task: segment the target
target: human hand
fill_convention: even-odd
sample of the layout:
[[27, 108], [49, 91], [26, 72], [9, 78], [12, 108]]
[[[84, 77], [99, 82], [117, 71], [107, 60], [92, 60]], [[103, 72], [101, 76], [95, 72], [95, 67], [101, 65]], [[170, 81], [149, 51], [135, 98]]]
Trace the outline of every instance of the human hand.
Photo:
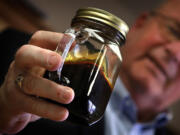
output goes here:
[[[69, 37], [63, 34], [51, 32], [39, 31], [32, 35], [32, 37], [27, 45], [23, 45], [17, 52], [15, 56], [15, 60], [11, 64], [5, 79], [0, 89], [0, 133], [16, 133], [23, 129], [30, 121], [36, 120], [40, 117], [48, 118], [52, 120], [61, 121], [65, 120], [68, 116], [68, 110], [61, 106], [45, 101], [37, 97], [41, 97], [53, 100], [60, 103], [67, 104], [71, 102], [74, 97], [74, 93], [72, 89], [68, 87], [60, 85], [47, 79], [43, 78], [44, 71], [47, 70], [52, 71], [56, 70], [59, 66], [61, 62], [61, 56], [55, 52], [50, 50], [55, 50], [57, 44], [61, 41], [65, 43], [69, 40]], [[23, 79], [21, 88], [14, 82], [19, 74], [23, 75]]]

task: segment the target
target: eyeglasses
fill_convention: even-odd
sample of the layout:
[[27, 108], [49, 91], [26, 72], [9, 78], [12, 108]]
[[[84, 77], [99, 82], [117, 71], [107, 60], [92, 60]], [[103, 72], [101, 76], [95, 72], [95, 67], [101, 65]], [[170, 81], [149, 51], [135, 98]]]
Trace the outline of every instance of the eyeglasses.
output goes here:
[[180, 22], [173, 18], [165, 15], [161, 13], [155, 11], [151, 11], [153, 12], [150, 12], [150, 16], [159, 17], [159, 26], [161, 30], [163, 35], [166, 36], [167, 39], [171, 41], [178, 40], [180, 40]]

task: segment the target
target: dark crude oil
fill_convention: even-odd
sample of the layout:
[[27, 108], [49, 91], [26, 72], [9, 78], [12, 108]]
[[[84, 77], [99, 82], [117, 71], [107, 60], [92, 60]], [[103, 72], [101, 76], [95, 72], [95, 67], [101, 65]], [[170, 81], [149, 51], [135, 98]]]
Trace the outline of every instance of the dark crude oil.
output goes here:
[[[77, 124], [88, 125], [90, 125], [96, 122], [102, 117], [108, 101], [109, 101], [110, 96], [112, 91], [112, 88], [110, 83], [104, 73], [96, 64], [86, 61], [82, 61], [80, 62], [68, 62], [64, 63], [64, 66], [61, 73], [61, 77], [59, 80], [59, 78], [56, 71], [55, 72], [51, 72], [50, 77], [48, 70], [45, 74], [46, 77], [60, 84], [71, 87], [74, 91], [75, 93], [75, 97], [73, 101], [69, 104], [67, 105], [62, 105], [68, 108], [69, 112], [70, 113], [67, 121], [70, 121]], [[53, 102], [61, 105], [63, 104], [58, 103], [53, 101]]]

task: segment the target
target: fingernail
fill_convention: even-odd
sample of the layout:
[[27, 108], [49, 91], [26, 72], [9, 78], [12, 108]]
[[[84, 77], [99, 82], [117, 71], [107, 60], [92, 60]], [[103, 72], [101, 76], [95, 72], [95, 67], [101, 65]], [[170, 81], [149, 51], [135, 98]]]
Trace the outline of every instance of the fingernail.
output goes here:
[[63, 51], [68, 43], [72, 40], [72, 36], [66, 34], [65, 33], [59, 43], [58, 49], [59, 51]]
[[52, 68], [57, 66], [59, 62], [58, 60], [59, 60], [57, 56], [56, 55], [53, 55], [49, 56], [47, 63], [48, 63], [48, 66]]
[[67, 119], [69, 115], [69, 111], [66, 109], [65, 108], [63, 112], [62, 110], [60, 116], [62, 117], [58, 120], [62, 122], [63, 121]]
[[62, 95], [63, 100], [64, 98], [64, 102], [68, 104], [69, 103], [73, 100], [74, 96], [74, 91], [72, 89], [66, 88], [63, 94]]

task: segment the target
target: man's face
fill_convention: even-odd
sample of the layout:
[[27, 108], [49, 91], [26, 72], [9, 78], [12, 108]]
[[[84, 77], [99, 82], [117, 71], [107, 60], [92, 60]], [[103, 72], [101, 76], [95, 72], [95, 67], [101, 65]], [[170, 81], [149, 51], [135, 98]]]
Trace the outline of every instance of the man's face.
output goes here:
[[180, 56], [180, 41], [179, 43], [180, 35], [180, 27], [178, 19], [180, 20], [180, 18], [176, 18], [171, 16], [167, 16], [164, 14], [153, 13], [146, 16], [142, 16], [136, 23], [128, 34], [127, 39], [126, 45], [122, 48], [123, 58], [122, 70], [121, 70], [120, 74], [123, 81], [130, 92], [138, 107], [140, 113], [145, 113], [149, 111], [156, 113], [161, 111], [166, 108], [180, 97], [180, 74], [179, 70]]

